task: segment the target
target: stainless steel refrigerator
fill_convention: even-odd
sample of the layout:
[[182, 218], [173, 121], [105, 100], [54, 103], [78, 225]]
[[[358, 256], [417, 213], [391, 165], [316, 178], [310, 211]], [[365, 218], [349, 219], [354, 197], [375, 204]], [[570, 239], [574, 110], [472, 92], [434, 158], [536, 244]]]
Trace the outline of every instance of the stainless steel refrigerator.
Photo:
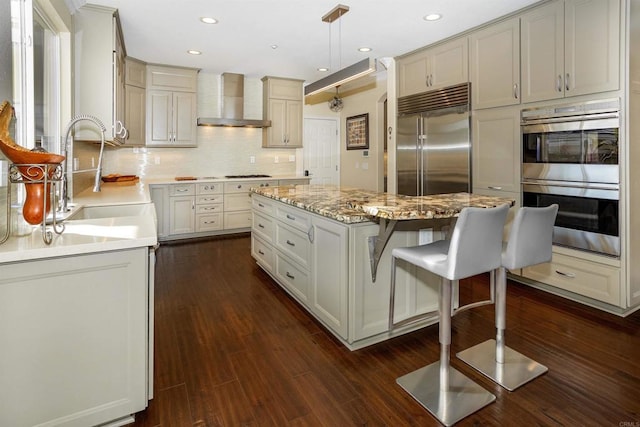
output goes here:
[[469, 101], [470, 82], [445, 88], [404, 97], [398, 99], [398, 115], [396, 147], [397, 182], [398, 194], [411, 195], [424, 195], [471, 191], [470, 164], [470, 155], [471, 151], [470, 134]]

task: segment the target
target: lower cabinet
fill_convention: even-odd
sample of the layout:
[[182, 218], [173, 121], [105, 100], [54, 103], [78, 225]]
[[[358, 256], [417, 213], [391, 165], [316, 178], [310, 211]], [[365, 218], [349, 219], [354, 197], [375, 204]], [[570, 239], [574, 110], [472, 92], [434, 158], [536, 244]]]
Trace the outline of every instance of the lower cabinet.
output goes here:
[[[394, 232], [384, 252], [377, 270], [377, 282], [372, 280], [369, 248], [378, 234], [379, 227], [376, 223], [345, 224], [253, 193], [252, 198], [253, 209], [251, 251], [256, 262], [313, 315], [349, 348], [356, 349], [429, 324], [434, 321], [425, 321], [390, 333], [388, 329], [390, 290], [390, 251], [395, 247], [417, 245], [419, 232]], [[437, 309], [439, 278], [414, 267], [398, 263], [395, 313], [398, 320]]]
[[583, 253], [580, 258], [559, 252], [555, 247], [552, 259], [553, 261], [522, 269], [522, 276], [570, 292], [619, 307], [623, 306], [620, 290], [620, 267], [598, 262], [594, 259], [585, 259]]
[[147, 407], [149, 373], [147, 369], [153, 347], [149, 345], [154, 330], [148, 314], [152, 307], [152, 267], [147, 247], [126, 250], [4, 264], [0, 281], [0, 340], [2, 347], [0, 358], [1, 387], [0, 392], [0, 426], [74, 426], [123, 425], [133, 421], [129, 416]]
[[252, 187], [300, 185], [309, 183], [309, 178], [294, 178], [277, 180], [254, 180], [191, 182], [184, 182], [161, 184], [150, 184], [151, 199], [155, 206], [158, 223], [158, 238], [162, 241], [237, 232], [246, 232], [252, 228], [251, 196], [250, 191]]

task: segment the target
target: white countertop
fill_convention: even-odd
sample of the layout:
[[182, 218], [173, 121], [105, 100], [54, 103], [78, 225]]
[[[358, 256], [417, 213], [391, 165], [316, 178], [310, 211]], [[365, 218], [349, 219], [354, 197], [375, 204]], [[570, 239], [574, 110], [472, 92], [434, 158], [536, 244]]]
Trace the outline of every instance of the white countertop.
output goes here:
[[246, 178], [226, 178], [222, 176], [220, 177], [197, 177], [197, 179], [189, 180], [176, 180], [174, 176], [146, 177], [143, 179], [146, 184], [160, 185], [163, 184], [178, 184], [193, 183], [216, 182], [255, 181], [287, 180], [296, 179], [309, 179], [311, 177], [292, 174], [293, 175], [276, 175], [268, 177]]
[[4, 244], [0, 245], [0, 263], [32, 260], [37, 259], [135, 248], [157, 245], [157, 231], [155, 214], [147, 185], [142, 183], [130, 186], [103, 184], [100, 193], [94, 193], [89, 189], [74, 198], [74, 205], [91, 206], [102, 206], [128, 204], [150, 204], [150, 208], [143, 215], [93, 219], [69, 220], [64, 222], [65, 228], [62, 234], [53, 234], [53, 242], [49, 245], [45, 244], [42, 237], [41, 226], [36, 226], [30, 235], [19, 237], [11, 236]]

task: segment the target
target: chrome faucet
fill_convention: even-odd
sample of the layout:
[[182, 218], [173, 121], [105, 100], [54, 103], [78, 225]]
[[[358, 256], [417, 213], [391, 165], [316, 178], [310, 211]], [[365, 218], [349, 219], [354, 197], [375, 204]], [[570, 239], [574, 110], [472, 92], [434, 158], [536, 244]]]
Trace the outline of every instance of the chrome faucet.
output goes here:
[[101, 143], [97, 168], [78, 171], [75, 172], [79, 172], [96, 171], [93, 190], [95, 192], [100, 192], [102, 169], [102, 164], [105, 141], [105, 136], [106, 128], [101, 120], [91, 115], [78, 115], [72, 119], [67, 126], [65, 132], [63, 151], [65, 158], [63, 169], [63, 179], [60, 199], [59, 211], [65, 213], [68, 209], [68, 181], [67, 177], [70, 147], [69, 138], [72, 127], [77, 123], [84, 120], [92, 122], [98, 127], [101, 132]]

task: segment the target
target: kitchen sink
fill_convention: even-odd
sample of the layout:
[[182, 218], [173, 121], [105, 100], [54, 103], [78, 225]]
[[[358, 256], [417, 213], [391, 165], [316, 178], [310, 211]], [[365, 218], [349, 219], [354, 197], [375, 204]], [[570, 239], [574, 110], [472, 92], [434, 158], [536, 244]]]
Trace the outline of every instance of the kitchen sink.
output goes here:
[[150, 203], [145, 204], [130, 204], [120, 205], [94, 206], [82, 207], [75, 211], [72, 211], [70, 215], [65, 219], [69, 220], [76, 220], [93, 219], [119, 217], [132, 216], [137, 216], [149, 214], [154, 214], [154, 205]]

